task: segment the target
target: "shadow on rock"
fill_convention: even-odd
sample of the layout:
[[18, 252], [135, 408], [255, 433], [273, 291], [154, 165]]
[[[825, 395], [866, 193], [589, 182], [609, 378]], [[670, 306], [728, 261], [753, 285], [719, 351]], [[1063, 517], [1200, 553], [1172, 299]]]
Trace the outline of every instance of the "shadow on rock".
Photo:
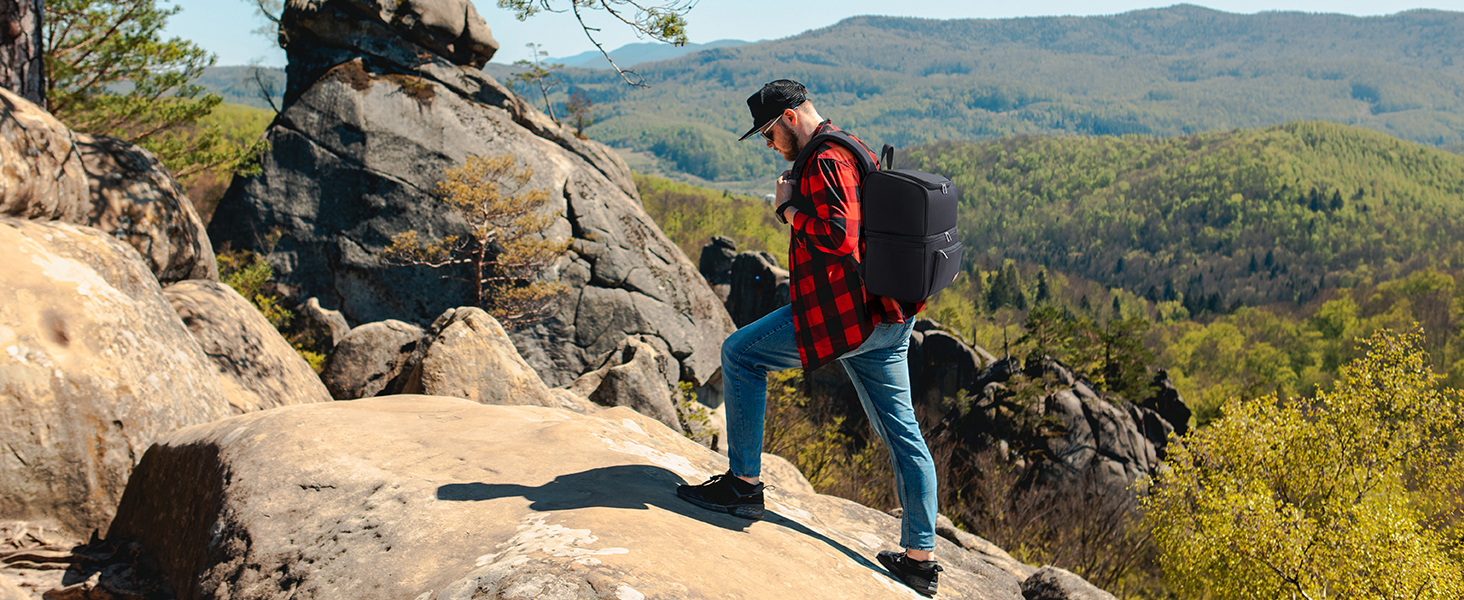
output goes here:
[[[651, 506], [728, 530], [744, 531], [755, 522], [697, 507], [676, 496], [676, 486], [688, 483], [680, 476], [665, 468], [649, 465], [620, 465], [598, 468], [559, 476], [547, 483], [536, 487], [513, 484], [467, 483], [446, 484], [438, 487], [436, 497], [443, 501], [487, 501], [510, 497], [522, 497], [532, 502], [530, 508], [536, 511], [551, 512], [597, 507], [646, 511]], [[881, 573], [886, 572], [866, 557], [831, 538], [772, 510], [767, 510], [763, 521], [821, 541], [869, 569]]]

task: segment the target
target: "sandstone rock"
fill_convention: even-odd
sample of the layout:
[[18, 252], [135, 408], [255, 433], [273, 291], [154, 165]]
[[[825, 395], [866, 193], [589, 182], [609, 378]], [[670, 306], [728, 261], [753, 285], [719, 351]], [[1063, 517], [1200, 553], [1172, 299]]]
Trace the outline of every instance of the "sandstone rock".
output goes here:
[[249, 301], [225, 284], [207, 280], [192, 280], [176, 283], [164, 289], [164, 293], [182, 321], [219, 373], [226, 395], [236, 414], [287, 405], [329, 401], [333, 398], [310, 366]]
[[0, 600], [31, 600], [32, 596], [19, 587], [17, 584], [4, 575], [0, 575]]
[[1084, 473], [1096, 455], [1096, 443], [1093, 430], [1088, 421], [1084, 408], [1084, 403], [1068, 390], [1062, 390], [1047, 397], [1045, 404], [1045, 414], [1057, 420], [1067, 432], [1059, 437], [1048, 438], [1047, 444], [1050, 455], [1060, 464], [1068, 473]]
[[937, 404], [941, 398], [958, 398], [962, 392], [973, 393], [980, 391], [976, 386], [977, 380], [985, 366], [982, 357], [955, 335], [941, 330], [930, 330], [923, 333], [919, 349], [921, 361], [921, 378], [917, 380], [917, 388], [920, 392], [919, 397], [929, 404]]
[[462, 164], [468, 155], [493, 156], [509, 154], [535, 172], [527, 188], [549, 191], [552, 207], [563, 215], [546, 233], [553, 240], [573, 240], [570, 253], [543, 276], [571, 286], [555, 317], [511, 334], [522, 356], [552, 386], [564, 386], [588, 370], [624, 337], [638, 334], [661, 338], [671, 347], [679, 378], [701, 385], [710, 380], [720, 366], [719, 344], [734, 327], [718, 299], [683, 253], [661, 233], [640, 205], [627, 166], [604, 145], [577, 138], [479, 70], [459, 64], [414, 41], [381, 15], [392, 3], [357, 0], [300, 0], [288, 4], [281, 24], [290, 60], [286, 108], [266, 134], [274, 146], [259, 175], [236, 181], [215, 212], [209, 233], [216, 242], [259, 251], [264, 234], [278, 230], [282, 235], [268, 259], [294, 300], [315, 296], [354, 323], [396, 319], [423, 325], [447, 309], [470, 303], [471, 293], [456, 277], [466, 272], [388, 266], [378, 257], [393, 235], [413, 229], [432, 239], [467, 233], [466, 224], [448, 214], [430, 193], [445, 170]]
[[[725, 459], [651, 419], [622, 407], [587, 417], [540, 407], [480, 405], [457, 399], [399, 395], [358, 401], [286, 407], [177, 431], [148, 452], [137, 469], [107, 539], [134, 537], [155, 556], [182, 599], [205, 597], [401, 599], [512, 598], [723, 598], [728, 589], [744, 590], [744, 598], [919, 598], [884, 572], [873, 555], [892, 546], [899, 533], [897, 519], [845, 500], [810, 493], [806, 481], [790, 481], [768, 456], [768, 518], [753, 522], [696, 508], [674, 496], [677, 483], [701, 481], [726, 469]], [[1013, 600], [1021, 598], [1018, 580], [939, 538], [936, 549], [943, 562], [941, 597]]]
[[944, 515], [938, 515], [936, 530], [938, 535], [957, 544], [978, 558], [1010, 574], [1020, 580], [1025, 580], [1039, 570], [1035, 567], [1022, 563], [1014, 558], [1009, 553], [992, 543], [976, 535], [958, 529], [950, 519]]
[[463, 307], [447, 311], [435, 321], [423, 339], [425, 349], [421, 360], [404, 387], [408, 392], [461, 398], [482, 403], [545, 406], [587, 410], [581, 406], [564, 404], [569, 398], [553, 394], [517, 352], [507, 334], [494, 317], [475, 307]]
[[672, 397], [672, 387], [675, 383], [675, 376], [671, 372], [669, 356], [656, 350], [651, 344], [636, 338], [624, 338], [600, 368], [584, 375], [570, 385], [569, 390], [599, 405], [608, 407], [625, 406], [659, 421], [674, 430], [683, 432]]
[[328, 332], [330, 336], [329, 345], [332, 349], [341, 342], [350, 331], [350, 327], [344, 316], [339, 311], [324, 309], [317, 298], [310, 297], [297, 310], [297, 316], [305, 320], [311, 328]]
[[420, 360], [419, 346], [423, 343], [424, 331], [418, 326], [395, 320], [388, 320], [361, 325], [351, 330], [342, 338], [328, 358], [320, 377], [334, 399], [345, 400], [399, 393], [405, 387], [407, 379]]
[[789, 291], [790, 273], [779, 267], [776, 258], [768, 252], [746, 252], [737, 255], [732, 264], [731, 277], [731, 289], [727, 302], [727, 309], [737, 327], [745, 326], [791, 302]]
[[84, 223], [90, 203], [86, 172], [73, 143], [71, 131], [43, 109], [7, 89], [0, 88], [0, 108], [5, 113], [0, 120], [0, 215], [36, 220], [60, 220], [73, 223]]
[[0, 267], [0, 379], [1, 444], [9, 449], [0, 460], [0, 517], [18, 519], [53, 518], [72, 531], [83, 532], [108, 523], [136, 459], [161, 434], [185, 426], [226, 417], [233, 414], [214, 369], [164, 297], [156, 279], [133, 248], [98, 230], [55, 222], [44, 223], [0, 218], [0, 247], [9, 258]]
[[1021, 586], [1024, 600], [1117, 600], [1113, 595], [1094, 586], [1071, 572], [1050, 565], [1043, 567], [1024, 581]]
[[152, 154], [135, 145], [114, 139], [72, 132], [43, 110], [8, 91], [0, 91], [0, 101], [7, 117], [0, 122], [0, 214], [34, 220], [55, 220], [102, 229], [133, 246], [143, 256], [154, 275], [165, 284], [186, 279], [218, 279], [217, 264], [202, 222], [176, 180]]
[[86, 224], [110, 233], [137, 249], [163, 284], [192, 279], [219, 280], [218, 265], [204, 225], [182, 187], [154, 155], [138, 146], [117, 139], [78, 133], [75, 137], [77, 150], [83, 161], [89, 181], [91, 199]]

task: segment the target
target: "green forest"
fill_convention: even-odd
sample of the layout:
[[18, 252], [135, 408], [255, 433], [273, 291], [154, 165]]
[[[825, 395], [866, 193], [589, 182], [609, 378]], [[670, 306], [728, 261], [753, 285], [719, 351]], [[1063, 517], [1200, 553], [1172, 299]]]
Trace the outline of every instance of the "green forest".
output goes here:
[[[961, 191], [960, 228], [968, 253], [963, 273], [923, 313], [995, 353], [1025, 354], [1032, 346], [1023, 339], [1031, 308], [1051, 305], [1067, 322], [1140, 319], [1132, 330], [1194, 408], [1200, 425], [1218, 416], [1222, 402], [1231, 397], [1303, 396], [1331, 383], [1340, 365], [1357, 356], [1355, 340], [1384, 328], [1400, 331], [1421, 327], [1431, 364], [1456, 387], [1464, 384], [1464, 201], [1464, 158], [1365, 129], [1325, 123], [1303, 122], [1274, 127], [1165, 138], [1138, 136], [1015, 136], [986, 142], [930, 144], [903, 152], [897, 164], [950, 176]], [[712, 234], [733, 237], [741, 250], [766, 250], [782, 258], [786, 236], [762, 201], [638, 175], [646, 210], [694, 261]], [[1072, 346], [1059, 358], [1080, 366], [1085, 349]]]
[[[729, 182], [770, 178], [781, 168], [775, 157], [754, 143], [734, 142], [748, 125], [744, 98], [766, 81], [786, 76], [807, 84], [823, 113], [872, 142], [904, 147], [944, 140], [982, 140], [1017, 134], [1147, 135], [1172, 136], [1315, 119], [1360, 126], [1437, 148], [1464, 145], [1464, 60], [1456, 59], [1464, 13], [1420, 10], [1380, 17], [1271, 12], [1249, 15], [1228, 14], [1188, 4], [1103, 17], [1029, 18], [995, 20], [933, 20], [864, 16], [784, 39], [702, 51], [671, 60], [636, 65], [650, 88], [629, 88], [607, 69], [565, 68], [555, 73], [564, 84], [552, 101], [562, 103], [576, 90], [593, 99], [599, 119], [586, 133], [611, 145], [653, 153], [682, 171], [710, 181]], [[490, 64], [488, 72], [502, 75], [509, 68]]]

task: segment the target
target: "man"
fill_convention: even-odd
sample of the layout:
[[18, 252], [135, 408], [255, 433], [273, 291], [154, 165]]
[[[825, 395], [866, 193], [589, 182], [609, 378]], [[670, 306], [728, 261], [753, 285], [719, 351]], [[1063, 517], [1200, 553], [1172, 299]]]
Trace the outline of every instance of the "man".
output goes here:
[[778, 179], [775, 197], [781, 220], [790, 225], [791, 303], [738, 330], [724, 342], [722, 356], [730, 470], [699, 486], [679, 486], [677, 495], [699, 506], [753, 520], [763, 517], [763, 484], [759, 482], [768, 372], [802, 366], [807, 372], [837, 359], [848, 373], [875, 432], [889, 447], [896, 477], [897, 495], [904, 510], [900, 543], [905, 553], [879, 552], [878, 559], [901, 580], [925, 595], [935, 594], [940, 569], [933, 556], [937, 503], [934, 465], [914, 415], [906, 353], [915, 315], [923, 306], [868, 294], [856, 270], [864, 245], [860, 237], [861, 204], [859, 163], [852, 151], [870, 152], [860, 141], [857, 151], [827, 140], [810, 149], [805, 148], [816, 135], [838, 130], [818, 114], [802, 84], [787, 79], [770, 82], [747, 100], [755, 124], [741, 139], [760, 132], [769, 146], [795, 165]]

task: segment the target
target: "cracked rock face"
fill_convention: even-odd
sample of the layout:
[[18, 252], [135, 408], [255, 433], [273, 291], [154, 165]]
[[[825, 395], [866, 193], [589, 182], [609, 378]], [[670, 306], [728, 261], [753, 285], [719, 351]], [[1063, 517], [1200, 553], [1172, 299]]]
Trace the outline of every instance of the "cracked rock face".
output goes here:
[[229, 417], [233, 412], [213, 366], [170, 306], [152, 273], [135, 250], [107, 233], [90, 228], [52, 222], [31, 222], [0, 217], [0, 249], [7, 257], [0, 270], [0, 388], [0, 491], [0, 516], [11, 519], [53, 518], [75, 533], [106, 526], [135, 463], [158, 436], [178, 428]]
[[[764, 459], [769, 516], [755, 522], [697, 508], [676, 497], [676, 484], [701, 481], [726, 469], [726, 459], [645, 416], [621, 406], [589, 416], [543, 407], [482, 405], [460, 399], [407, 395], [279, 408], [180, 430], [149, 449], [134, 474], [107, 539], [137, 539], [167, 575], [179, 598], [318, 598], [456, 600], [487, 598], [627, 599], [725, 599], [728, 589], [749, 600], [801, 597], [807, 600], [921, 598], [880, 568], [874, 554], [898, 541], [898, 519], [843, 499], [817, 494], [788, 462], [768, 454]], [[981, 555], [939, 538], [936, 550], [943, 564], [940, 598], [1022, 600], [1019, 578]]]
[[594, 367], [629, 334], [661, 338], [671, 350], [679, 378], [700, 385], [710, 381], [720, 365], [720, 343], [734, 328], [720, 302], [689, 261], [642, 210], [625, 164], [603, 145], [575, 137], [476, 68], [419, 43], [377, 17], [363, 16], [355, 1], [291, 2], [282, 20], [291, 64], [287, 105], [266, 134], [273, 145], [258, 176], [235, 181], [214, 216], [208, 232], [215, 243], [268, 252], [279, 281], [298, 301], [313, 296], [355, 324], [392, 319], [425, 325], [447, 310], [471, 302], [461, 271], [389, 266], [378, 257], [394, 235], [412, 229], [428, 240], [467, 233], [467, 225], [431, 194], [444, 171], [462, 164], [468, 156], [511, 155], [535, 173], [527, 187], [550, 192], [549, 208], [561, 215], [546, 235], [571, 242], [571, 250], [543, 275], [570, 285], [553, 318], [511, 335], [521, 354], [549, 386], [563, 386]]

